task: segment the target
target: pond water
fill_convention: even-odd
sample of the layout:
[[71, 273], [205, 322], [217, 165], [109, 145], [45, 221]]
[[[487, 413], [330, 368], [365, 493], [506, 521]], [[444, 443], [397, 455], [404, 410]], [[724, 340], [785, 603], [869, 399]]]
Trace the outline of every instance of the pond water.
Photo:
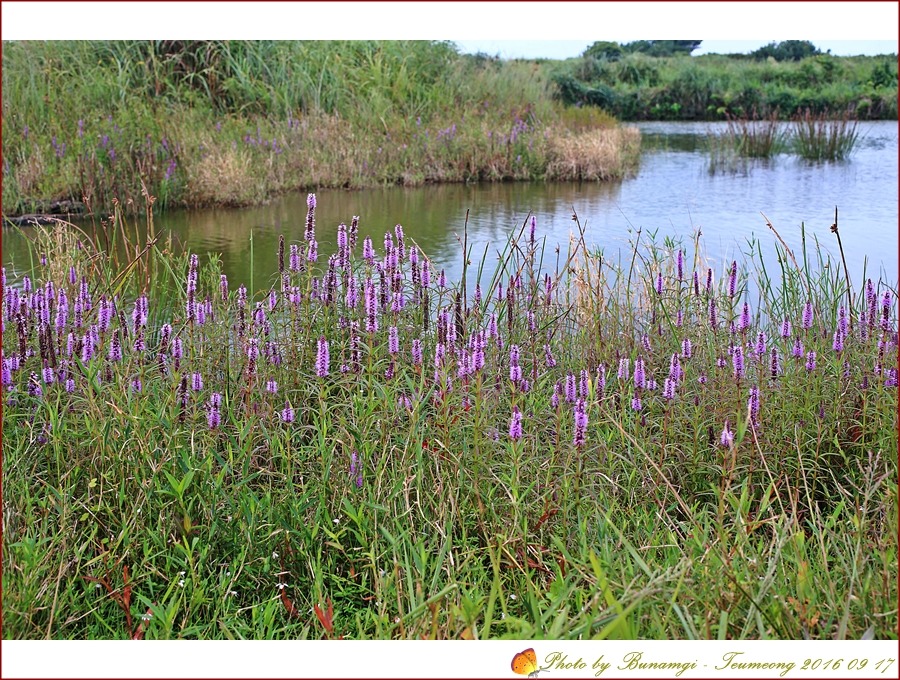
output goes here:
[[[407, 239], [417, 242], [434, 264], [455, 280], [461, 272], [461, 241], [468, 213], [467, 231], [473, 264], [481, 261], [487, 248], [487, 269], [491, 269], [510, 232], [518, 231], [532, 212], [536, 217], [539, 235], [546, 236], [545, 269], [555, 268], [557, 243], [565, 253], [577, 214], [590, 245], [603, 248], [610, 259], [630, 251], [629, 243], [638, 227], [661, 243], [666, 236], [681, 240], [689, 251], [695, 231], [701, 230], [702, 254], [717, 273], [748, 249], [748, 239], [758, 238], [767, 259], [774, 256], [775, 237], [767, 227], [762, 212], [796, 253], [801, 247], [801, 223], [805, 223], [808, 243], [816, 239], [837, 257], [837, 243], [829, 229], [838, 206], [840, 231], [850, 273], [857, 287], [864, 274], [896, 285], [898, 274], [898, 126], [896, 122], [859, 123], [860, 141], [849, 161], [814, 165], [788, 155], [749, 165], [744, 171], [711, 173], [703, 139], [719, 126], [707, 123], [641, 123], [644, 150], [638, 172], [633, 178], [611, 183], [516, 183], [389, 188], [363, 191], [324, 190], [317, 192], [316, 226], [320, 257], [333, 251], [337, 225], [360, 215], [360, 239], [369, 234], [380, 251], [385, 232], [402, 223]], [[283, 233], [288, 243], [302, 241], [306, 214], [306, 193], [283, 196], [262, 207], [171, 212], [156, 218], [156, 228], [171, 230], [177, 241], [198, 253], [219, 252], [232, 285], [251, 284], [251, 232], [254, 288], [268, 286], [276, 279], [278, 235]], [[3, 262], [11, 276], [29, 265], [22, 235], [12, 229], [3, 229]]]

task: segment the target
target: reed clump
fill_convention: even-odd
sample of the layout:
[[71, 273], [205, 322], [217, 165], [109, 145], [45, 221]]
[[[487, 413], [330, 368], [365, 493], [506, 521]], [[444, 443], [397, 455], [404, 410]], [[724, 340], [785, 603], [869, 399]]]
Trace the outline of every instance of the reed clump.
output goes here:
[[794, 151], [804, 159], [819, 162], [823, 161], [832, 162], [846, 160], [853, 152], [859, 139], [858, 121], [851, 111], [847, 110], [838, 119], [822, 113], [816, 115], [807, 109], [792, 118], [792, 139]]

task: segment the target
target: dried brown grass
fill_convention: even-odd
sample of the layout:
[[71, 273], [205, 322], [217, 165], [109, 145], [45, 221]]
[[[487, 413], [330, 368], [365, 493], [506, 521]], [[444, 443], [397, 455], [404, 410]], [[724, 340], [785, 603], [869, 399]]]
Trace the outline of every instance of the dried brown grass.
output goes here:
[[634, 127], [621, 127], [610, 129], [595, 129], [579, 132], [552, 132], [548, 139], [548, 159], [546, 179], [567, 181], [576, 180], [596, 180], [603, 181], [622, 178], [636, 170], [640, 149], [640, 131]]

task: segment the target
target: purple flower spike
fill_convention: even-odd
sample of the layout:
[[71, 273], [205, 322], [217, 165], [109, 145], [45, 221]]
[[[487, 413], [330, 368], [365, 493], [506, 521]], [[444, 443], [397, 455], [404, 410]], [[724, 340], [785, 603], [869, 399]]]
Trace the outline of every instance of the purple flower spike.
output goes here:
[[305, 234], [305, 239], [308, 243], [313, 240], [315, 236], [315, 218], [316, 198], [315, 194], [311, 193], [307, 197], [308, 210]]
[[833, 337], [833, 350], [837, 353], [842, 352], [844, 348], [844, 338], [840, 330], [836, 330]]
[[196, 392], [202, 391], [203, 387], [203, 382], [201, 373], [196, 372], [192, 374], [192, 390]]
[[758, 335], [757, 341], [755, 349], [757, 357], [760, 358], [765, 354], [767, 346], [767, 340], [766, 336], [764, 332], [760, 332]]
[[787, 318], [785, 318], [782, 324], [781, 333], [781, 337], [786, 339], [792, 336], [792, 332], [791, 321]]
[[398, 354], [399, 350], [399, 345], [398, 330], [396, 326], [389, 326], [389, 352], [392, 356]]
[[807, 301], [805, 305], [802, 320], [802, 327], [807, 330], [812, 327], [813, 319], [813, 311], [811, 301]]
[[740, 319], [740, 330], [743, 331], [750, 327], [751, 320], [750, 315], [750, 310], [749, 306], [746, 301], [743, 305], [742, 311]]
[[816, 351], [811, 351], [807, 353], [807, 359], [805, 367], [808, 372], [812, 372], [816, 367]]
[[639, 396], [635, 395], [632, 400], [631, 405], [632, 410], [639, 413], [642, 409], [642, 404], [641, 400]]
[[667, 377], [664, 382], [663, 397], [667, 400], [673, 400], [675, 395], [675, 382], [671, 377]]
[[566, 375], [565, 388], [565, 399], [567, 403], [574, 403], [576, 399], [576, 383], [574, 374], [569, 373]]
[[685, 338], [682, 343], [682, 358], [691, 358], [692, 354], [692, 347], [691, 342], [689, 338]]
[[737, 265], [736, 260], [732, 262], [729, 278], [728, 291], [729, 297], [733, 298], [735, 296], [737, 288]]
[[846, 338], [848, 331], [848, 320], [845, 308], [844, 308], [842, 304], [839, 308], [838, 317], [838, 329], [842, 336]]
[[726, 448], [730, 448], [733, 446], [734, 438], [734, 433], [729, 429], [729, 425], [726, 419], [725, 424], [720, 436], [720, 443], [722, 447]]
[[415, 338], [412, 343], [412, 352], [413, 364], [416, 366], [420, 366], [423, 362], [421, 341], [417, 338]]
[[329, 348], [328, 343], [324, 336], [320, 336], [318, 342], [318, 346], [316, 366], [317, 376], [320, 377], [326, 377], [329, 372]]
[[210, 408], [208, 412], [207, 418], [208, 424], [210, 430], [214, 430], [218, 429], [221, 423], [221, 415], [218, 409], [214, 408]]
[[683, 251], [679, 250], [676, 255], [676, 262], [677, 278], [680, 282], [683, 278], [683, 268], [684, 260]]
[[294, 422], [295, 416], [294, 410], [287, 401], [285, 407], [281, 412], [281, 418], [284, 423], [290, 423]]
[[793, 345], [792, 352], [792, 357], [797, 358], [802, 358], [804, 353], [804, 348], [801, 341], [798, 337]]
[[743, 351], [742, 347], [735, 346], [732, 353], [733, 373], [735, 379], [739, 380], [744, 377], [745, 369]]
[[717, 312], [716, 308], [715, 299], [711, 297], [709, 304], [709, 321], [711, 328], [716, 329], [718, 325], [717, 316]]
[[121, 346], [119, 338], [119, 330], [117, 329], [113, 335], [108, 353], [108, 359], [113, 362], [118, 362], [122, 360], [122, 355]]
[[619, 366], [617, 376], [618, 380], [623, 381], [627, 381], [629, 377], [630, 366], [630, 362], [628, 358], [622, 357], [619, 362]]
[[545, 344], [544, 347], [545, 355], [546, 359], [545, 363], [548, 368], [552, 368], [556, 366], [557, 362], [555, 358], [552, 353], [551, 348], [549, 344]]
[[881, 326], [882, 330], [887, 331], [891, 330], [890, 319], [891, 295], [890, 291], [885, 291], [882, 301], [882, 315]]
[[663, 289], [663, 277], [660, 271], [657, 276], [655, 289], [657, 294], [661, 296]]
[[637, 388], [642, 389], [646, 386], [646, 378], [643, 358], [639, 356], [635, 359], [634, 376], [634, 383]]
[[517, 406], [515, 406], [511, 418], [509, 430], [509, 436], [514, 441], [521, 439], [523, 435], [522, 419], [522, 415]]
[[780, 371], [779, 359], [777, 350], [774, 346], [771, 351], [771, 358], [770, 369], [771, 377], [775, 378], [779, 375]]
[[759, 397], [759, 388], [753, 385], [750, 389], [750, 395], [748, 401], [748, 409], [752, 422], [758, 423], [758, 419], [760, 406]]
[[585, 400], [580, 398], [574, 408], [574, 414], [575, 430], [573, 440], [574, 447], [580, 447], [584, 445], [585, 441], [585, 434], [588, 423], [588, 418], [586, 413]]

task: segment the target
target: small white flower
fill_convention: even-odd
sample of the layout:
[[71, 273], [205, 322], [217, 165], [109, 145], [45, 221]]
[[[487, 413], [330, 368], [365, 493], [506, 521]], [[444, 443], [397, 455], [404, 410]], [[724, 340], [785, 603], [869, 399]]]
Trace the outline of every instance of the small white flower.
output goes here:
[[186, 571], [181, 571], [180, 570], [179, 575], [182, 576], [182, 577], [186, 575]]
[[380, 569], [382, 570], [379, 570], [379, 576], [383, 577], [385, 574], [386, 573], [384, 569]]
[[285, 583], [277, 583], [276, 586], [279, 590], [283, 590], [288, 585]]
[[141, 617], [143, 621], [149, 621], [152, 617], [152, 613], [148, 612], [149, 613], [146, 613]]
[[95, 589], [98, 589], [102, 587], [100, 583], [96, 583], [95, 585]]
[[401, 619], [400, 618], [398, 615], [394, 620], [395, 623], [399, 624]]
[[230, 592], [229, 590], [229, 595], [232, 597], [236, 596], [238, 591], [232, 590]]
[[272, 559], [276, 559], [280, 556], [279, 555], [277, 552], [273, 551], [272, 555]]
[[340, 520], [339, 518], [335, 518], [333, 521], [333, 522], [335, 525], [339, 524]]
[[501, 612], [501, 620], [505, 619], [505, 612]]
[[185, 581], [184, 579], [180, 579], [178, 583], [178, 584], [180, 587], [184, 587]]
[[510, 594], [509, 597], [510, 600], [517, 600], [517, 596], [514, 594]]

